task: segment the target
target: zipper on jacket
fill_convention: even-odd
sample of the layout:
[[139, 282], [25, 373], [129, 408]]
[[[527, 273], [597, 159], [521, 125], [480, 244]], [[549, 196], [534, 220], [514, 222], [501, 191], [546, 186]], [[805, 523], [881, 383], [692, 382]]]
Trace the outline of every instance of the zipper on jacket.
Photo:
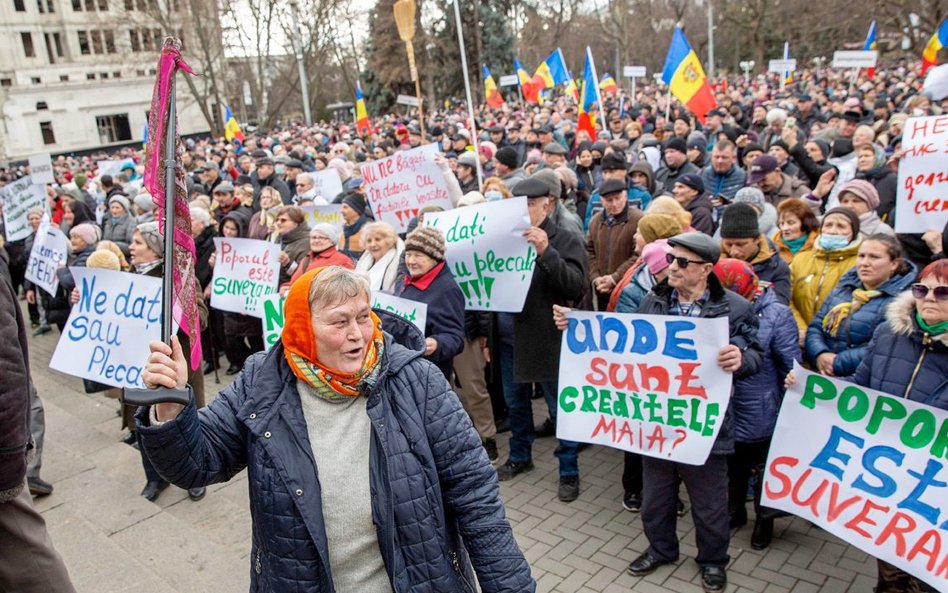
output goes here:
[[261, 575], [262, 571], [261, 555], [261, 551], [259, 548], [256, 553], [254, 568], [257, 575]]
[[921, 366], [924, 360], [928, 350], [924, 347], [929, 340], [929, 336], [925, 334], [922, 341], [923, 345], [922, 353], [916, 365], [906, 389], [903, 395], [903, 399], [908, 399], [908, 397]]
[[450, 554], [452, 558], [452, 563], [455, 571], [459, 578], [465, 586], [466, 589], [471, 593], [476, 593], [474, 589], [464, 574], [461, 570], [460, 564], [457, 552], [451, 550]]

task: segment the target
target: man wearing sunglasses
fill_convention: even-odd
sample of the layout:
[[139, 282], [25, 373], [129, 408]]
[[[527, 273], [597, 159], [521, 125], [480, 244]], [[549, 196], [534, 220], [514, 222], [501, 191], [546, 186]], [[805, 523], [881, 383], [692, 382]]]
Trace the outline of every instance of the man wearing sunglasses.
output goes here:
[[[725, 418], [707, 461], [701, 467], [650, 457], [643, 457], [643, 504], [641, 514], [649, 548], [630, 564], [628, 572], [635, 576], [647, 575], [660, 566], [677, 561], [679, 550], [676, 509], [679, 477], [686, 487], [690, 498], [698, 551], [696, 560], [701, 567], [703, 588], [707, 592], [724, 591], [727, 581], [725, 569], [728, 562], [729, 527], [727, 497], [727, 455], [735, 450], [729, 412]], [[671, 251], [667, 256], [669, 274], [667, 280], [652, 288], [640, 306], [638, 313], [708, 318], [727, 317], [729, 322], [729, 344], [719, 350], [717, 364], [739, 379], [757, 372], [762, 363], [762, 349], [757, 338], [758, 321], [750, 304], [740, 296], [724, 288], [712, 270], [720, 255], [720, 246], [708, 236], [699, 232], [689, 232], [668, 239]]]

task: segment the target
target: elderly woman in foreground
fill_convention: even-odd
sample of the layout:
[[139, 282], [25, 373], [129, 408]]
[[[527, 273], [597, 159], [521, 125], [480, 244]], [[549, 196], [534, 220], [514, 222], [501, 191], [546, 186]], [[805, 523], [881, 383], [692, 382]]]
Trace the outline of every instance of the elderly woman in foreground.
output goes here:
[[[285, 305], [285, 328], [280, 344], [250, 358], [234, 384], [223, 390], [212, 404], [200, 412], [193, 405], [161, 404], [138, 414], [142, 446], [162, 474], [176, 484], [194, 486], [226, 481], [247, 466], [253, 529], [251, 590], [290, 592], [410, 592], [474, 591], [471, 563], [483, 592], [519, 592], [536, 590], [529, 568], [514, 539], [499, 496], [498, 483], [479, 438], [442, 373], [418, 351], [397, 344], [370, 308], [370, 291], [367, 279], [355, 272], [334, 267], [309, 271], [291, 286]], [[171, 347], [154, 341], [143, 379], [147, 386], [184, 387], [188, 368], [176, 339]], [[386, 329], [421, 344], [421, 333], [402, 320], [386, 316]]]

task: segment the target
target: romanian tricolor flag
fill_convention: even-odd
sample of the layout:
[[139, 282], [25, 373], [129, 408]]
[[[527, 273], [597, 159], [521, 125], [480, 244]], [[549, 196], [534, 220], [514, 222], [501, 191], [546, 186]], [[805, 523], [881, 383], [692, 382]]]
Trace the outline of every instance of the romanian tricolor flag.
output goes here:
[[[866, 51], [877, 50], [877, 23], [874, 19], [871, 24], [864, 44], [863, 50]], [[874, 79], [875, 70], [874, 66], [867, 69], [867, 74], [870, 79]]]
[[946, 18], [939, 26], [930, 39], [923, 52], [922, 59], [922, 68], [921, 73], [923, 77], [927, 70], [938, 63], [938, 51], [947, 46], [948, 46], [948, 18]]
[[578, 112], [577, 132], [585, 129], [593, 140], [597, 139], [595, 111], [601, 100], [599, 89], [598, 79], [590, 49], [587, 47]]
[[609, 73], [605, 73], [600, 81], [600, 91], [607, 93], [618, 93], [618, 86], [615, 80]]
[[356, 85], [356, 120], [357, 134], [361, 136], [370, 133], [370, 124], [360, 84], [357, 80]]
[[705, 73], [695, 53], [680, 28], [676, 26], [662, 74], [662, 79], [669, 87], [671, 92], [688, 110], [692, 112], [701, 123], [705, 123], [707, 113], [717, 105]]
[[519, 62], [518, 58], [514, 58], [514, 63], [523, 97], [527, 102], [534, 103], [538, 103], [538, 97], [539, 87], [536, 87], [531, 80], [531, 78], [527, 72]]
[[[793, 83], [793, 72], [788, 70], [784, 72], [784, 84], [789, 85]], [[790, 60], [789, 41], [785, 41], [783, 53], [783, 60]]]
[[502, 107], [504, 103], [504, 100], [495, 83], [487, 66], [483, 64], [483, 71], [485, 87], [485, 98], [487, 105], [494, 109], [498, 109]]
[[561, 49], [557, 48], [540, 65], [537, 69], [534, 75], [533, 80], [535, 84], [540, 84], [540, 88], [548, 89], [553, 88], [558, 85], [567, 83], [570, 79], [567, 67]]
[[236, 119], [234, 117], [229, 107], [225, 105], [225, 120], [224, 131], [225, 139], [229, 142], [236, 139], [239, 143], [244, 143], [245, 138]]

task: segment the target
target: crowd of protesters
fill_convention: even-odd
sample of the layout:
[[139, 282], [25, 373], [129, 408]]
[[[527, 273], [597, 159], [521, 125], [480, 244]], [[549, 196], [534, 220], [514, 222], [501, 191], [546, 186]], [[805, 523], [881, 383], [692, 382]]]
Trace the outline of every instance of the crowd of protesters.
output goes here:
[[[699, 467], [625, 453], [622, 507], [641, 516], [649, 546], [629, 564], [629, 573], [642, 576], [679, 557], [676, 519], [689, 510], [678, 490], [684, 482], [695, 526], [704, 590], [724, 590], [730, 533], [748, 523], [747, 501], [754, 501], [753, 548], [769, 547], [780, 513], [761, 505], [762, 474], [786, 382], [796, 360], [814, 371], [948, 410], [948, 227], [897, 235], [894, 230], [901, 133], [908, 117], [939, 114], [948, 106], [919, 93], [920, 80], [903, 64], [857, 80], [807, 70], [786, 90], [768, 77], [719, 79], [715, 110], [694, 115], [650, 86], [634, 97], [606, 94], [597, 135], [576, 131], [577, 108], [569, 97], [553, 97], [544, 104], [481, 108], [474, 126], [461, 108], [434, 110], [423, 122], [393, 114], [376, 119], [369, 134], [358, 135], [352, 123], [293, 124], [249, 135], [241, 144], [217, 138], [187, 139], [184, 155], [196, 252], [205, 363], [189, 379], [203, 406], [203, 376], [216, 371], [226, 357], [226, 374], [240, 373], [249, 356], [264, 349], [260, 319], [208, 307], [217, 236], [261, 239], [280, 246], [280, 290], [286, 295], [295, 282], [317, 267], [340, 266], [364, 274], [371, 288], [428, 304], [423, 350], [456, 391], [501, 482], [533, 470], [533, 440], [555, 436], [560, 335], [567, 309], [728, 318], [731, 336], [717, 363], [735, 379], [727, 415], [708, 461]], [[439, 143], [441, 169], [457, 208], [525, 195], [531, 227], [524, 233], [538, 257], [522, 313], [465, 312], [464, 298], [445, 262], [442, 233], [413, 221], [405, 235], [374, 217], [362, 188], [360, 165], [429, 142]], [[115, 175], [97, 175], [95, 157], [58, 156], [53, 163], [58, 182], [48, 188], [51, 218], [71, 239], [69, 264], [160, 275], [162, 247], [151, 198], [141, 187], [142, 151], [125, 149], [110, 157], [132, 157], [137, 163]], [[33, 237], [6, 245], [15, 292], [23, 288], [35, 336], [63, 327], [77, 295], [68, 270], [61, 270], [58, 294], [49, 295], [22, 280]], [[558, 498], [567, 503], [580, 497], [580, 444], [560, 439], [554, 451], [559, 463]], [[878, 593], [930, 589], [880, 560]], [[306, 223], [305, 205], [341, 204], [344, 227]], [[311, 172], [337, 170], [344, 189], [339, 195], [318, 195]], [[154, 500], [167, 485], [143, 452], [147, 499]], [[550, 418], [535, 426], [532, 399], [544, 398]], [[495, 435], [510, 431], [508, 457], [501, 464]], [[29, 485], [34, 494], [47, 494], [52, 488], [33, 475]], [[28, 172], [11, 167], [0, 182]], [[206, 494], [199, 486], [188, 491], [195, 501]], [[44, 212], [29, 213], [35, 231]], [[130, 414], [124, 414], [124, 427], [136, 429]], [[109, 388], [86, 381], [88, 392]]]

